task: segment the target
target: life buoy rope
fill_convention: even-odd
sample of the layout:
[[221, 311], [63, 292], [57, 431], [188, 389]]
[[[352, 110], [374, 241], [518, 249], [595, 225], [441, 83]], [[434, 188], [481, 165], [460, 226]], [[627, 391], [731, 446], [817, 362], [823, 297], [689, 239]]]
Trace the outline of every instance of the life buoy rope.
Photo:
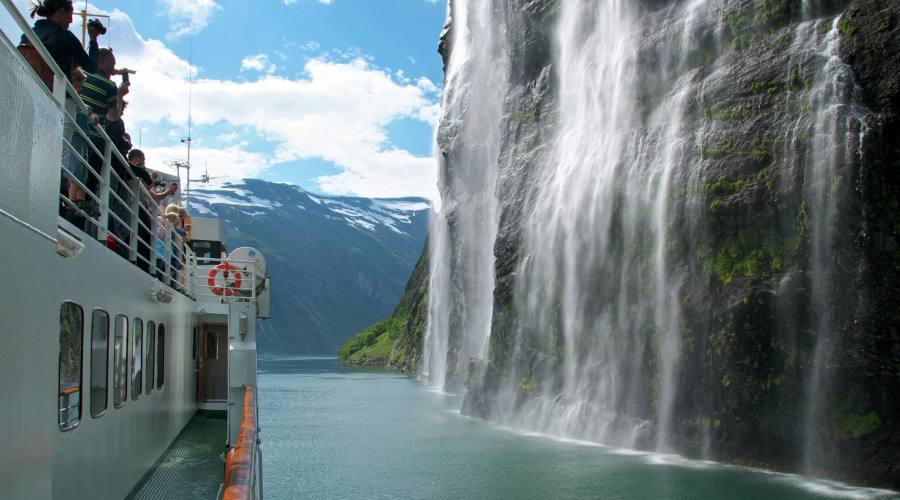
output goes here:
[[[240, 269], [228, 263], [221, 263], [211, 269], [208, 274], [208, 285], [214, 295], [229, 297], [237, 294], [237, 290], [241, 288], [243, 277]], [[223, 273], [223, 287], [217, 286], [216, 279], [220, 271]]]

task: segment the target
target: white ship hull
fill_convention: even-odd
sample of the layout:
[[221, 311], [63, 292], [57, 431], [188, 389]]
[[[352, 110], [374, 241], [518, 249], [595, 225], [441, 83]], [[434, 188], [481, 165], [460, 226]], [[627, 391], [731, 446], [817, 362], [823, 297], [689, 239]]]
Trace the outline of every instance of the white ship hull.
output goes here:
[[[63, 162], [65, 85], [56, 66], [58, 91], [53, 95], [40, 83], [7, 37], [0, 32], [0, 140], [0, 343], [0, 421], [5, 437], [0, 448], [0, 498], [12, 500], [69, 499], [122, 499], [134, 490], [201, 406], [228, 411], [227, 431], [222, 435], [222, 451], [240, 444], [242, 403], [256, 381], [256, 330], [258, 281], [252, 272], [244, 276], [246, 290], [235, 290], [232, 299], [215, 296], [205, 284], [209, 266], [199, 266], [188, 254], [181, 279], [183, 294], [136, 266], [138, 256], [132, 232], [130, 257], [122, 257], [60, 217], [60, 166]], [[80, 374], [80, 382], [62, 390], [61, 306], [75, 303], [83, 313], [80, 365], [66, 368]], [[105, 406], [97, 399], [102, 392], [90, 388], [103, 378], [93, 370], [92, 316], [98, 309], [108, 314], [109, 325], [105, 380]], [[236, 486], [249, 492], [240, 498], [261, 498], [259, 450], [253, 411], [253, 442], [238, 450], [236, 464], [223, 465], [223, 470], [247, 465], [253, 473]], [[117, 406], [114, 395], [115, 325], [118, 316], [127, 317], [127, 398]], [[206, 364], [206, 325], [216, 325], [225, 347], [213, 374], [213, 363]], [[141, 395], [133, 397], [134, 325], [139, 319], [144, 331], [138, 362], [144, 365], [140, 377]], [[147, 356], [152, 346], [150, 321], [157, 327], [152, 333], [161, 339], [160, 325], [165, 332], [155, 359]], [[4, 6], [24, 30], [28, 29], [10, 1], [2, 0]], [[108, 186], [110, 171], [108, 156], [103, 168], [104, 186]], [[214, 402], [210, 385], [225, 380]], [[110, 216], [106, 205], [99, 226], [103, 231]], [[71, 401], [63, 394], [74, 390]], [[76, 402], [81, 410], [69, 410]], [[151, 362], [157, 373], [149, 374]]]

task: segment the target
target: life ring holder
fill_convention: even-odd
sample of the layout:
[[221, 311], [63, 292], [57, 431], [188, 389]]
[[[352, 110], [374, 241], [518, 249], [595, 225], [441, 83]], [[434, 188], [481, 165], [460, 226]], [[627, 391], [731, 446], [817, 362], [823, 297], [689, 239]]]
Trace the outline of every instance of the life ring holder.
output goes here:
[[[224, 296], [228, 297], [237, 295], [237, 289], [241, 288], [243, 277], [241, 269], [229, 263], [222, 263], [209, 270], [207, 283], [212, 293], [218, 296]], [[216, 285], [216, 279], [220, 271], [223, 272], [224, 281], [225, 288]], [[233, 275], [233, 281], [229, 287], [228, 284], [229, 275]]]

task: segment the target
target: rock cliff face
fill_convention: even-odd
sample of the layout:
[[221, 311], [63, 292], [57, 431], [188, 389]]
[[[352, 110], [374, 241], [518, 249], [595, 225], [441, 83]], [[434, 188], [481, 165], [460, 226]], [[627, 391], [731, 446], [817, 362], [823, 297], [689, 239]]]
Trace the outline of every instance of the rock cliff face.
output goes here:
[[621, 446], [674, 451], [693, 456], [900, 486], [900, 296], [898, 93], [900, 82], [900, 3], [875, 0], [452, 0], [450, 22], [441, 43], [447, 75], [440, 131], [443, 208], [432, 228], [427, 326], [420, 370], [434, 385], [466, 393], [462, 412], [510, 425]]

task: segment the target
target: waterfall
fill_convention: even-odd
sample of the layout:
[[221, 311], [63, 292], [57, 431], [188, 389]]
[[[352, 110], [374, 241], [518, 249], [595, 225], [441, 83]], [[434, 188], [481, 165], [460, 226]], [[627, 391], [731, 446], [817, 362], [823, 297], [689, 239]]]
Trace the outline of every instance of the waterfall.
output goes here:
[[689, 453], [707, 458], [739, 458], [754, 440], [765, 441], [752, 453], [775, 453], [779, 462], [816, 468], [837, 460], [821, 442], [835, 438], [833, 409], [845, 395], [835, 387], [841, 334], [865, 300], [835, 283], [860, 280], [862, 263], [846, 260], [860, 226], [853, 216], [867, 114], [849, 68], [839, 57], [840, 17], [826, 17], [841, 7], [812, 0], [793, 2], [578, 0], [531, 2], [455, 0], [452, 25], [440, 138], [442, 210], [433, 229], [429, 313], [424, 368], [432, 385], [455, 392], [468, 387], [462, 411], [514, 427], [617, 446]]
[[799, 52], [812, 52], [821, 62], [821, 68], [806, 96], [810, 111], [810, 119], [798, 125], [798, 130], [808, 130], [810, 137], [809, 153], [802, 163], [803, 189], [808, 206], [811, 231], [809, 245], [811, 280], [811, 307], [814, 317], [815, 345], [806, 392], [805, 439], [804, 455], [807, 469], [813, 471], [827, 460], [827, 446], [823, 446], [825, 419], [824, 411], [831, 396], [830, 385], [835, 382], [829, 374], [839, 342], [833, 318], [834, 297], [838, 266], [854, 269], [858, 264], [838, 262], [838, 254], [835, 250], [839, 211], [846, 206], [846, 191], [841, 187], [852, 181], [841, 169], [858, 163], [862, 157], [861, 148], [866, 131], [863, 119], [864, 109], [854, 103], [859, 102], [859, 89], [855, 86], [851, 69], [838, 57], [840, 17], [825, 22], [831, 25], [825, 34], [821, 34], [821, 22], [811, 21], [799, 25], [794, 48]]
[[429, 309], [423, 368], [431, 385], [440, 389], [460, 390], [470, 358], [486, 358], [493, 309], [494, 267], [493, 246], [498, 224], [497, 197], [495, 192], [503, 97], [506, 84], [506, 44], [502, 13], [495, 10], [494, 2], [455, 0], [450, 2], [450, 44], [440, 130], [438, 136], [441, 146], [440, 157], [439, 186], [443, 204], [433, 223]]

